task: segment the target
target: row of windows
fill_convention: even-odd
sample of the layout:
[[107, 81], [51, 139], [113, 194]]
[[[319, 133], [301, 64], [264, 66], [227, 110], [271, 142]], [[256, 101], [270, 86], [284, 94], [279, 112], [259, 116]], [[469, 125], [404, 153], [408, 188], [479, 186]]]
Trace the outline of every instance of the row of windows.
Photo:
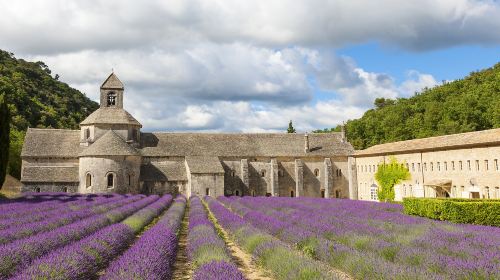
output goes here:
[[[443, 171], [453, 170], [451, 171], [460, 170], [464, 170], [464, 161], [451, 161], [449, 162], [445, 161], [443, 162], [438, 162], [437, 161], [435, 165], [434, 162], [430, 162], [428, 167], [427, 162], [423, 162], [423, 170], [426, 171], [438, 171], [445, 170]], [[484, 160], [482, 165], [480, 160], [475, 160], [474, 166], [474, 170], [477, 171], [483, 170], [486, 171], [494, 170], [492, 171], [499, 171], [500, 169], [499, 164], [497, 159], [493, 160], [493, 165], [490, 169], [490, 160]], [[376, 172], [380, 165], [357, 165], [357, 172]], [[411, 167], [409, 163], [405, 164], [401, 164], [401, 168], [405, 168], [409, 171], [415, 172], [416, 171], [421, 172], [421, 163], [411, 163]], [[472, 171], [472, 164], [471, 160], [466, 160], [466, 166], [467, 170]]]
[[[340, 169], [336, 169], [336, 176], [338, 177], [342, 176], [342, 170]], [[263, 177], [267, 176], [266, 175], [266, 170], [264, 169], [263, 168], [260, 172], [260, 176]], [[314, 175], [317, 177], [321, 176], [320, 175], [320, 171], [319, 169], [315, 169], [314, 171]], [[284, 177], [284, 171], [280, 169], [279, 171], [278, 169], [278, 176], [280, 177]], [[232, 177], [234, 177], [236, 176], [236, 172], [233, 170], [231, 170], [230, 173]]]
[[[114, 173], [110, 172], [106, 175], [107, 183], [107, 188], [110, 189], [114, 188], [115, 184], [115, 179], [116, 175]], [[88, 188], [92, 187], [92, 177], [93, 177], [91, 173], [87, 173], [86, 176], [85, 182], [86, 188]], [[132, 180], [132, 176], [133, 175], [129, 174], [127, 180], [128, 178], [128, 186], [131, 186]]]

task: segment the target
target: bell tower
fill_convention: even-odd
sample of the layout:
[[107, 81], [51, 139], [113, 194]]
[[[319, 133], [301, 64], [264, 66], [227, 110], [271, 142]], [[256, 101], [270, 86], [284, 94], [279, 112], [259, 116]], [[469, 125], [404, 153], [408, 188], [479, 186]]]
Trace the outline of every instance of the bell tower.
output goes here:
[[100, 87], [100, 107], [104, 109], [107, 108], [114, 108], [123, 109], [123, 96], [124, 88], [123, 84], [113, 72], [109, 76]]

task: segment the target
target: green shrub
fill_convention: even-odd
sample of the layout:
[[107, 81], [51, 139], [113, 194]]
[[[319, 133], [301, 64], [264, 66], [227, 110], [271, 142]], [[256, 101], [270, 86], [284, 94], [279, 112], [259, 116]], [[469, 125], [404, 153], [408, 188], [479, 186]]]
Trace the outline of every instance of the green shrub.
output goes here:
[[420, 216], [438, 220], [445, 220], [457, 223], [463, 223], [494, 226], [500, 226], [500, 200], [496, 199], [451, 199], [429, 198], [403, 198], [404, 213], [407, 214]]

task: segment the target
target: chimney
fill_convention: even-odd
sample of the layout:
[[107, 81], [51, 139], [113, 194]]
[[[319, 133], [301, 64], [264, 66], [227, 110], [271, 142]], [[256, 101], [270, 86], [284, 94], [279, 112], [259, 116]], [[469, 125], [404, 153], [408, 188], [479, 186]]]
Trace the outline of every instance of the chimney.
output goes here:
[[341, 141], [342, 143], [346, 142], [345, 129], [345, 122], [343, 122], [341, 126]]
[[309, 137], [307, 131], [304, 136], [305, 144], [305, 148], [304, 146], [305, 152], [306, 153], [310, 152], [309, 151]]

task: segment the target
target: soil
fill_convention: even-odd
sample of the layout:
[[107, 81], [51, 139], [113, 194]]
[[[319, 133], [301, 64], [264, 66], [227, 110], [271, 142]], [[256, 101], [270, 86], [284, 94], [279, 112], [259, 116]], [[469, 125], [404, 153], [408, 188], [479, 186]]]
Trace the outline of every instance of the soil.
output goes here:
[[191, 279], [193, 272], [192, 266], [188, 260], [187, 255], [187, 239], [188, 227], [189, 207], [189, 203], [187, 203], [184, 215], [178, 236], [179, 241], [178, 242], [178, 249], [175, 262], [172, 269], [173, 269], [172, 280], [186, 280]]
[[256, 265], [256, 264], [251, 255], [247, 253], [237, 246], [228, 233], [224, 228], [218, 224], [215, 218], [204, 202], [206, 208], [209, 214], [209, 217], [225, 242], [227, 247], [231, 254], [232, 258], [234, 262], [243, 273], [246, 279], [251, 280], [272, 280], [271, 273]]

